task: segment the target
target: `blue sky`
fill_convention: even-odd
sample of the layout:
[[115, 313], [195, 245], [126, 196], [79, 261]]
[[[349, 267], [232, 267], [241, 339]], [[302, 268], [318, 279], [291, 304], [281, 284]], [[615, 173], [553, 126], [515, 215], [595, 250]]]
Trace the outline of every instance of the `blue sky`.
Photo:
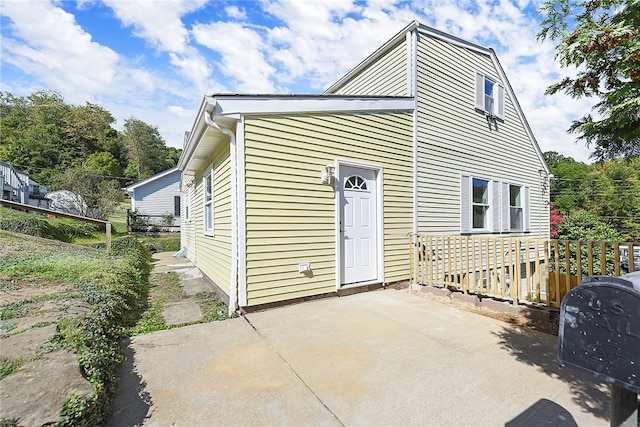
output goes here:
[[4, 0], [0, 2], [1, 60], [0, 89], [23, 97], [36, 90], [55, 89], [71, 104], [97, 103], [110, 111], [117, 120], [115, 127], [120, 129], [125, 119], [132, 116], [158, 127], [168, 146], [182, 147], [184, 131], [190, 129], [204, 93], [320, 93], [413, 20], [495, 49], [542, 150], [552, 150], [588, 162], [589, 150], [566, 131], [574, 119], [589, 111], [589, 104], [560, 95], [544, 96], [545, 88], [567, 73], [554, 59], [555, 46], [535, 40], [541, 18], [537, 13], [541, 2], [524, 0], [416, 0], [412, 1], [294, 0], [228, 1], [222, 0], [81, 0], [76, 2], [43, 0]]

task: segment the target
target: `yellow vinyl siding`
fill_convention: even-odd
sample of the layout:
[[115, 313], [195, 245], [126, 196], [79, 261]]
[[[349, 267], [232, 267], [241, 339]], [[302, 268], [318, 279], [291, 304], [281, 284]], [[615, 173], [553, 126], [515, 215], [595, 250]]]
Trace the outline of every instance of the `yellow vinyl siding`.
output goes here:
[[[336, 259], [335, 236], [336, 195], [332, 186], [320, 182], [321, 169], [337, 158], [382, 166], [384, 171], [384, 225], [385, 281], [407, 280], [408, 276], [406, 233], [412, 230], [413, 159], [412, 136], [412, 113], [381, 114], [331, 114], [246, 117], [245, 122], [246, 249], [247, 301], [249, 306], [332, 292], [336, 290]], [[312, 275], [298, 273], [298, 263], [311, 262]]]
[[196, 255], [196, 263], [200, 269], [226, 293], [228, 293], [231, 268], [231, 179], [229, 142], [227, 142], [207, 161], [207, 168], [212, 165], [214, 178], [213, 191], [213, 214], [214, 236], [204, 235], [203, 188], [202, 178], [207, 169], [198, 172], [195, 179], [195, 193], [192, 203], [192, 219], [194, 223], [196, 244], [197, 248]]
[[[418, 125], [418, 228], [420, 232], [444, 234], [455, 234], [460, 232], [460, 173], [468, 173], [478, 177], [497, 179], [530, 186], [530, 200], [531, 236], [548, 236], [548, 213], [541, 190], [538, 170], [542, 169], [542, 164], [509, 95], [505, 91], [505, 120], [497, 122], [498, 130], [490, 129], [484, 114], [475, 110], [475, 71], [480, 71], [500, 82], [499, 76], [489, 56], [432, 37], [424, 36], [419, 38], [417, 55]], [[540, 223], [537, 218], [545, 218]]]
[[340, 94], [359, 95], [371, 95], [404, 96], [408, 95], [407, 88], [408, 79], [407, 70], [406, 44], [405, 40], [401, 40], [372, 64], [349, 80], [332, 93]]

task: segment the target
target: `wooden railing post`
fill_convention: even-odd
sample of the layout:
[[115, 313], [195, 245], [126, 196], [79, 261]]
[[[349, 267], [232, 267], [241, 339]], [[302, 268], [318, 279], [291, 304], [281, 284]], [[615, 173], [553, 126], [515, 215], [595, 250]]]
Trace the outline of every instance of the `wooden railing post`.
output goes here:
[[106, 238], [106, 247], [107, 251], [110, 251], [111, 249], [112, 238], [111, 235], [111, 224], [112, 223], [108, 222], [105, 224]]

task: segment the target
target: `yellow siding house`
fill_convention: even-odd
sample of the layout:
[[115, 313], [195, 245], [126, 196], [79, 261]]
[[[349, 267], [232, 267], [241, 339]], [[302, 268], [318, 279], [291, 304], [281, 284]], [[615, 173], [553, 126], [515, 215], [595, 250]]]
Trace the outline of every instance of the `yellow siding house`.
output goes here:
[[205, 97], [180, 159], [185, 206], [189, 214], [183, 214], [183, 244], [186, 254], [229, 299], [230, 309], [255, 306], [335, 292], [342, 289], [407, 280], [408, 236], [413, 230], [414, 97], [293, 96], [260, 96], [220, 95]]
[[548, 168], [494, 51], [414, 21], [321, 95], [205, 95], [177, 166], [182, 170], [182, 250], [227, 297], [231, 311], [342, 291], [346, 289], [404, 281], [409, 278], [409, 234], [422, 232], [457, 235], [483, 235], [548, 237]]

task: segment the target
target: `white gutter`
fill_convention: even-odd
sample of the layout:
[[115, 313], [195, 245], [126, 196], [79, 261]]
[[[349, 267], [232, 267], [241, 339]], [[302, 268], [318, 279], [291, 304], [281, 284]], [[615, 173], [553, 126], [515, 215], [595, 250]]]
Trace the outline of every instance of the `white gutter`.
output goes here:
[[214, 112], [208, 113], [205, 109], [204, 114], [205, 121], [207, 125], [230, 137], [231, 187], [231, 211], [232, 245], [231, 250], [232, 254], [231, 259], [231, 266], [229, 290], [229, 315], [231, 316], [238, 308], [237, 297], [238, 285], [237, 281], [238, 273], [238, 264], [237, 260], [238, 252], [238, 246], [237, 237], [238, 233], [237, 226], [237, 206], [236, 151], [236, 138], [234, 132], [227, 128], [218, 125], [213, 119]]

